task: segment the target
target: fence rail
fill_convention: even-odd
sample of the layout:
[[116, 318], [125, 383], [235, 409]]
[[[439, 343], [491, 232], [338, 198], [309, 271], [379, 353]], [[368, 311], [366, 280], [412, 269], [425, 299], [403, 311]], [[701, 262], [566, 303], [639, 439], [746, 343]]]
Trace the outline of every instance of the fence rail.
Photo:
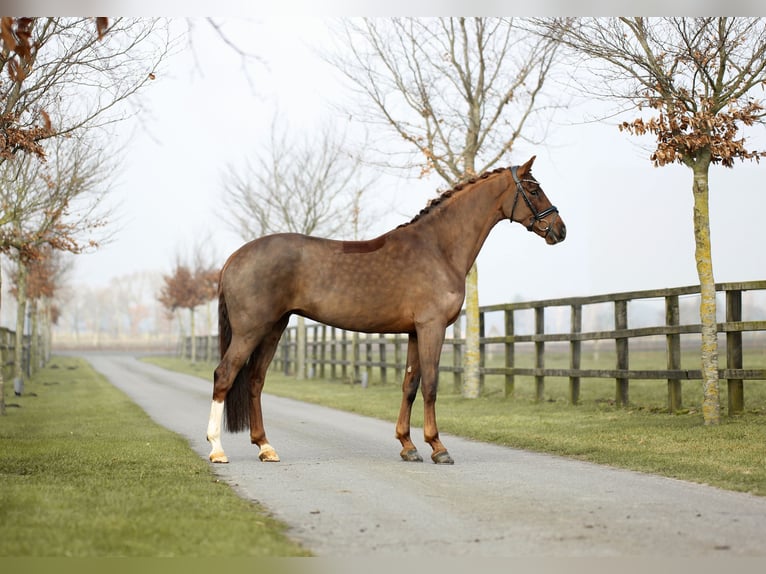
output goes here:
[[[514, 393], [516, 377], [533, 377], [536, 398], [542, 401], [546, 377], [568, 378], [569, 384], [569, 402], [578, 404], [582, 379], [595, 378], [615, 379], [615, 403], [628, 405], [630, 380], [651, 379], [667, 381], [669, 411], [673, 412], [681, 407], [681, 381], [702, 379], [701, 368], [683, 368], [681, 359], [682, 337], [702, 333], [700, 324], [692, 320], [682, 321], [681, 298], [700, 295], [699, 285], [685, 287], [511, 303], [481, 307], [480, 312], [480, 377], [498, 375], [504, 378], [503, 392], [507, 397]], [[309, 324], [307, 328], [305, 360], [310, 376], [366, 382], [376, 368], [383, 383], [402, 379], [405, 367], [407, 336], [388, 336], [353, 333], [319, 324]], [[749, 291], [766, 293], [766, 281], [716, 284], [716, 291], [725, 298], [720, 307], [726, 314], [718, 324], [718, 333], [725, 336], [725, 368], [719, 369], [719, 377], [728, 384], [728, 412], [734, 414], [744, 410], [744, 380], [766, 380], [766, 368], [745, 368], [743, 364], [743, 333], [755, 333], [761, 338], [766, 332], [766, 319], [744, 320], [742, 294]], [[464, 339], [460, 336], [460, 319], [445, 340], [440, 372], [452, 373], [454, 387], [459, 388], [462, 383], [462, 362]], [[614, 368], [583, 368], [583, 343], [595, 344], [614, 340]], [[665, 350], [666, 368], [630, 369], [631, 347], [645, 347], [648, 341]], [[274, 368], [294, 374], [297, 363], [296, 327], [288, 327], [280, 342], [274, 361]], [[628, 328], [642, 314], [629, 312], [631, 305], [665, 300], [661, 324]], [[595, 328], [584, 329], [584, 311], [600, 305], [609, 306], [611, 328], [604, 328], [603, 322]], [[569, 368], [546, 364], [546, 350], [555, 347], [558, 352], [564, 346]], [[533, 367], [517, 365], [518, 348], [532, 345]], [[207, 344], [217, 345], [217, 340], [205, 337], [197, 339], [197, 356], [205, 356]], [[495, 330], [502, 328], [503, 334], [486, 335], [484, 327], [495, 317]], [[520, 315], [530, 311], [534, 317], [525, 325], [530, 332], [523, 332]], [[488, 350], [500, 351], [502, 361], [491, 363], [487, 360]], [[559, 328], [551, 327], [549, 318], [558, 320]], [[561, 328], [563, 315], [568, 315], [566, 329]], [[183, 349], [191, 348], [187, 339]]]

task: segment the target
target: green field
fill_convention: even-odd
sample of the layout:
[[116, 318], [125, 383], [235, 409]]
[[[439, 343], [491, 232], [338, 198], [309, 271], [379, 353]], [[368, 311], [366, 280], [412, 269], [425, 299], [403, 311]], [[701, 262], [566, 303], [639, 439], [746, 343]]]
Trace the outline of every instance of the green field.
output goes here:
[[[549, 378], [546, 382], [545, 401], [534, 402], [534, 382], [518, 376], [514, 398], [502, 397], [500, 382], [488, 380], [483, 398], [468, 400], [453, 391], [449, 374], [443, 374], [437, 409], [439, 428], [443, 432], [509, 446], [544, 452], [713, 485], [728, 489], [766, 496], [766, 381], [753, 381], [745, 384], [745, 412], [741, 415], [722, 418], [722, 425], [705, 427], [700, 413], [701, 383], [693, 381], [684, 383], [684, 410], [668, 415], [666, 407], [666, 384], [662, 381], [632, 381], [630, 387], [631, 405], [625, 408], [614, 406], [614, 381], [607, 379], [583, 380], [580, 406], [572, 406], [567, 403], [568, 380]], [[314, 380], [301, 381], [272, 372], [267, 380], [265, 392], [325, 405], [395, 422], [401, 397], [399, 383], [381, 384], [373, 377], [367, 387], [342, 381]], [[205, 379], [201, 384], [211, 385], [213, 364], [199, 363], [195, 365], [184, 359], [156, 357], [148, 360], [163, 367], [195, 374]], [[413, 410], [413, 425], [422, 425], [422, 402], [418, 399]], [[398, 456], [397, 442], [388, 436], [380, 438], [392, 441], [392, 456]], [[722, 383], [722, 404], [726, 404], [726, 385]]]
[[0, 557], [237, 557], [300, 556], [308, 553], [286, 537], [285, 527], [269, 517], [263, 509], [237, 496], [227, 483], [218, 482], [208, 463], [191, 450], [186, 440], [152, 422], [138, 406], [91, 369], [84, 360], [55, 356], [51, 363], [26, 383], [24, 396], [10, 396], [7, 415], [0, 419]]

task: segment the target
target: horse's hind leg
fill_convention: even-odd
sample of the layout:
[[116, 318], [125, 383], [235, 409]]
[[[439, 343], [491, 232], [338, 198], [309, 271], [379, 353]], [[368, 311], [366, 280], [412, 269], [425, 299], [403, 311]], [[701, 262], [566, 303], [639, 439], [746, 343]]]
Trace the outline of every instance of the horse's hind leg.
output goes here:
[[238, 373], [242, 369], [254, 346], [252, 339], [234, 337], [214, 373], [214, 382], [213, 397], [207, 430], [207, 440], [211, 444], [210, 461], [218, 463], [227, 463], [228, 459], [222, 447], [221, 436], [222, 423], [224, 408], [224, 399], [231, 388]]
[[275, 354], [281, 336], [288, 322], [289, 314], [276, 323], [271, 331], [263, 340], [254, 353], [251, 359], [255, 362], [251, 369], [250, 390], [251, 394], [250, 415], [250, 427], [251, 443], [259, 447], [259, 459], [264, 462], [279, 462], [280, 458], [275, 450], [269, 443], [264, 428], [261, 403], [261, 396], [267, 370]]
[[420, 382], [420, 364], [417, 339], [415, 335], [411, 334], [408, 341], [407, 364], [402, 386], [402, 401], [396, 427], [396, 436], [403, 446], [400, 455], [403, 460], [410, 462], [422, 462], [422, 458], [418, 452], [410, 437], [410, 425], [412, 405], [415, 400]]

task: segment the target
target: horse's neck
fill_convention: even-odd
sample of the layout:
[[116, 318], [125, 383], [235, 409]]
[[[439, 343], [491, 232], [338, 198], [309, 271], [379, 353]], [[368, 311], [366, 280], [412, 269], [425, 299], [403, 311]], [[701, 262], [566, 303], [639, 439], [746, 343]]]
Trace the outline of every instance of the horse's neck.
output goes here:
[[500, 206], [501, 198], [507, 186], [501, 173], [478, 181], [458, 192], [443, 206], [443, 210], [439, 217], [430, 217], [422, 223], [431, 226], [441, 249], [447, 258], [456, 269], [467, 274], [491, 230], [502, 218]]

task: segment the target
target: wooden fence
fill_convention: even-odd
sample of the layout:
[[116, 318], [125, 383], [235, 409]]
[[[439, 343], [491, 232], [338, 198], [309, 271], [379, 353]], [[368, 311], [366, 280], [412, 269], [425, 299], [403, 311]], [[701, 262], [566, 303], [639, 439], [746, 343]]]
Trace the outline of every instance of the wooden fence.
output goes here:
[[[667, 403], [670, 413], [681, 408], [681, 383], [685, 380], [701, 380], [700, 368], [683, 368], [681, 358], [682, 342], [692, 350], [699, 349], [699, 335], [690, 344], [687, 336], [701, 333], [698, 311], [699, 286], [684, 287], [503, 304], [480, 308], [480, 377], [499, 376], [503, 379], [503, 391], [506, 396], [513, 396], [517, 377], [533, 377], [536, 399], [543, 400], [546, 377], [564, 377], [569, 381], [569, 402], [578, 404], [582, 379], [605, 378], [615, 380], [615, 403], [628, 405], [630, 380], [647, 379], [667, 381]], [[374, 368], [381, 382], [401, 381], [405, 368], [407, 337], [359, 334], [317, 324], [307, 326], [306, 363], [309, 377], [352, 380], [364, 384], [371, 379]], [[763, 349], [766, 318], [743, 320], [743, 293], [750, 291], [766, 296], [766, 281], [749, 282], [716, 284], [722, 300], [718, 307], [724, 312], [717, 330], [726, 340], [720, 347], [721, 363], [720, 378], [728, 384], [728, 413], [734, 414], [744, 410], [744, 380], [766, 380], [766, 368], [743, 368], [743, 333], [754, 333], [758, 349]], [[440, 371], [451, 374], [456, 390], [462, 385], [464, 339], [460, 335], [460, 319], [445, 340]], [[296, 371], [296, 327], [287, 327], [272, 366], [288, 374]], [[583, 344], [601, 345], [613, 340], [614, 368], [583, 368]], [[644, 349], [649, 346], [664, 349], [666, 368], [630, 369], [631, 349]], [[661, 305], [664, 300], [664, 313], [660, 313], [660, 324], [629, 328], [631, 322], [646, 322], [646, 312], [629, 312], [630, 308], [650, 302]], [[584, 316], [597, 306], [601, 311], [592, 322], [596, 327], [584, 328]], [[561, 360], [562, 350], [569, 364], [564, 367], [550, 365]], [[553, 362], [545, 352], [554, 348], [559, 358]], [[525, 366], [523, 360], [530, 356], [533, 364]], [[690, 299], [686, 310], [681, 304], [682, 299]], [[486, 333], [489, 323], [497, 333]], [[207, 350], [198, 348], [198, 356], [203, 356]], [[699, 365], [698, 351], [693, 364]], [[530, 347], [532, 351], [522, 353], [521, 349]]]
[[[196, 345], [195, 356], [198, 361], [210, 362], [218, 360], [219, 354], [219, 344], [217, 335], [205, 335], [194, 337], [194, 344]], [[192, 338], [187, 336], [180, 339], [177, 351], [178, 355], [188, 358], [192, 358]]]
[[[16, 333], [6, 328], [0, 327], [0, 366], [3, 370], [3, 379], [7, 382], [13, 380], [14, 354]], [[32, 375], [34, 370], [30, 360], [30, 343], [31, 339], [28, 335], [23, 338], [22, 361], [22, 371], [27, 377]], [[14, 385], [19, 393], [22, 383], [22, 381], [14, 381]]]

